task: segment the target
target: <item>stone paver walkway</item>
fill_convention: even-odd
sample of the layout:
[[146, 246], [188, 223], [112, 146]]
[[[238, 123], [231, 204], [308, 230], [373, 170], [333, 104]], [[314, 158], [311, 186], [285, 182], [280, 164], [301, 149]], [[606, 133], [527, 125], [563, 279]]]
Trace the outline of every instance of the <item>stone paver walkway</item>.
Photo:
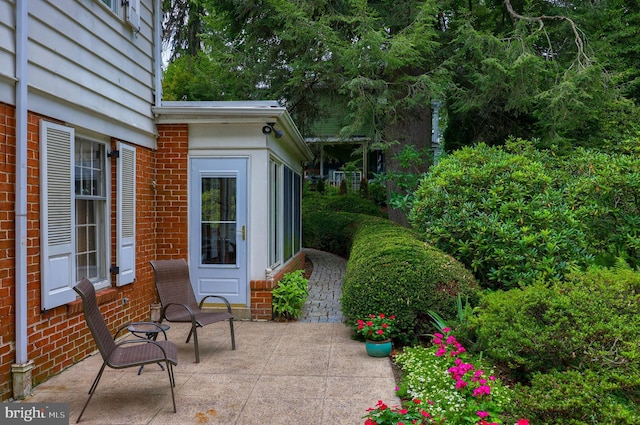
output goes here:
[[309, 248], [305, 248], [304, 251], [309, 259], [313, 264], [313, 271], [309, 279], [309, 295], [307, 301], [303, 307], [303, 313], [298, 322], [338, 323], [343, 321], [340, 299], [342, 295], [342, 285], [346, 268], [346, 260], [339, 256], [330, 253]]

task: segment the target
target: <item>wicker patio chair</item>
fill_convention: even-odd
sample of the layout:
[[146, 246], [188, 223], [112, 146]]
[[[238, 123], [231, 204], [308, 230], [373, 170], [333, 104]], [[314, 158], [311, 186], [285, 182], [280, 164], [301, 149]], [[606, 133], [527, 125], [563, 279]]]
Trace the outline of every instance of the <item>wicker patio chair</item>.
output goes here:
[[[149, 339], [130, 339], [116, 342], [110, 333], [105, 321], [98, 307], [94, 286], [90, 280], [84, 278], [74, 289], [82, 298], [85, 319], [103, 359], [103, 364], [89, 391], [89, 396], [76, 422], [79, 422], [95, 391], [106, 366], [116, 369], [135, 367], [153, 363], [165, 363], [168, 374], [174, 411], [177, 413], [174, 394], [175, 380], [172, 366], [177, 365], [177, 348], [171, 341], [157, 341]], [[117, 336], [119, 332], [131, 324], [127, 324], [118, 329], [115, 335]], [[164, 331], [160, 328], [158, 332]]]
[[[174, 260], [167, 260], [151, 261], [155, 276], [155, 282], [162, 307], [161, 318], [170, 322], [182, 322], [191, 323], [191, 329], [186, 340], [188, 344], [193, 334], [196, 363], [200, 363], [197, 328], [207, 325], [227, 320], [229, 321], [232, 346], [233, 351], [236, 347], [234, 333], [233, 317], [229, 301], [224, 296], [214, 295], [205, 296], [198, 305], [190, 280], [188, 264], [183, 258]], [[221, 300], [226, 306], [227, 311], [217, 312], [202, 311], [202, 307], [207, 298], [216, 298]]]

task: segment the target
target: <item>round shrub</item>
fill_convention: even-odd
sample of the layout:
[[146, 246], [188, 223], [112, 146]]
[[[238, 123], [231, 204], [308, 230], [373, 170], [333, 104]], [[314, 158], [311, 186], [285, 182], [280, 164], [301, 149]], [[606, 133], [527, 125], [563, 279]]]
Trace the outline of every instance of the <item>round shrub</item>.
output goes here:
[[591, 268], [586, 272], [577, 272], [569, 275], [567, 282], [557, 282], [548, 286], [541, 283], [525, 288], [487, 294], [482, 299], [471, 322], [476, 332], [479, 349], [521, 381], [526, 382], [536, 373], [547, 373], [570, 370], [589, 370], [598, 372], [621, 391], [630, 391], [640, 396], [640, 301], [640, 273], [621, 266], [615, 269]]
[[640, 423], [640, 409], [633, 399], [621, 395], [617, 384], [611, 383], [607, 377], [589, 370], [584, 371], [570, 370], [562, 372], [554, 372], [547, 374], [535, 374], [530, 386], [516, 385], [514, 393], [514, 413], [526, 416], [532, 424], [565, 425], [584, 425], [601, 424], [634, 425]]
[[587, 242], [581, 225], [567, 201], [564, 186], [567, 182], [561, 180], [560, 175], [546, 164], [554, 162], [551, 154], [528, 149], [526, 144], [514, 142], [508, 145], [513, 152], [501, 147], [490, 147], [483, 144], [464, 148], [445, 158], [427, 174], [415, 194], [415, 199], [409, 218], [414, 228], [425, 234], [427, 241], [453, 256], [471, 269], [483, 286], [495, 289], [508, 288], [531, 283], [540, 278], [562, 278], [573, 266], [587, 266], [592, 257], [587, 248]]
[[343, 313], [352, 320], [371, 314], [383, 313], [396, 316], [396, 323], [401, 339], [412, 340], [429, 330], [431, 321], [427, 311], [432, 310], [438, 312], [444, 319], [453, 319], [457, 311], [457, 295], [468, 296], [473, 300], [477, 297], [474, 278], [471, 273], [452, 257], [418, 239], [415, 232], [386, 220], [370, 219], [359, 223], [355, 234], [347, 267], [343, 289], [342, 305]]

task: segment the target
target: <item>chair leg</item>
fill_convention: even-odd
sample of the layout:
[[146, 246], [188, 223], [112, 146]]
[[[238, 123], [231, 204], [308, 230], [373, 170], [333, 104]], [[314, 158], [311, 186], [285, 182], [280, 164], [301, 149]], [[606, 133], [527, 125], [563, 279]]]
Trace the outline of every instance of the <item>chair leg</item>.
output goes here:
[[197, 334], [197, 330], [198, 324], [194, 322], [193, 324], [192, 322], [192, 327], [185, 343], [189, 343], [192, 335], [194, 338], [194, 347], [195, 351], [196, 363], [199, 363], [199, 352]]
[[81, 412], [76, 421], [78, 424], [80, 420], [92, 397], [97, 387], [99, 381], [104, 371], [106, 366], [106, 362], [104, 362], [89, 391], [89, 396]]
[[235, 350], [236, 348], [235, 341], [234, 330], [233, 319], [229, 319], [231, 337], [232, 345], [232, 350]]
[[193, 334], [194, 342], [195, 355], [196, 359], [196, 363], [200, 363], [199, 354], [198, 336], [197, 333], [197, 325], [194, 325], [192, 330]]
[[167, 368], [170, 384], [170, 388], [171, 392], [174, 411], [174, 413], [177, 413], [177, 409], [176, 407], [174, 391], [175, 383], [175, 378], [173, 374], [173, 370], [172, 366], [169, 362], [168, 359], [166, 362]]

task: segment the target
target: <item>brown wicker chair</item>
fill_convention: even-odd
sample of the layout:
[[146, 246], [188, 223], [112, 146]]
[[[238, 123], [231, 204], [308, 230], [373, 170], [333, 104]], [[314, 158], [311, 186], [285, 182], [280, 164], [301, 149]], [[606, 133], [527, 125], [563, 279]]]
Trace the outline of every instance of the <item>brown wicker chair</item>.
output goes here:
[[[162, 307], [161, 320], [165, 319], [170, 322], [182, 322], [191, 323], [191, 329], [186, 341], [188, 343], [193, 334], [196, 363], [200, 363], [197, 328], [210, 324], [229, 320], [232, 347], [235, 351], [235, 343], [233, 317], [229, 301], [222, 296], [214, 295], [209, 295], [203, 298], [198, 305], [190, 280], [188, 264], [183, 258], [175, 260], [167, 260], [151, 261], [155, 276], [155, 282]], [[202, 311], [203, 303], [209, 298], [219, 298], [226, 306], [227, 312], [210, 312]]]
[[[174, 394], [175, 380], [172, 366], [177, 365], [177, 348], [171, 341], [157, 341], [149, 339], [130, 339], [121, 341], [117, 343], [111, 335], [97, 304], [95, 290], [92, 282], [84, 278], [74, 289], [82, 298], [85, 319], [103, 359], [103, 364], [89, 391], [89, 396], [76, 422], [79, 422], [95, 391], [106, 366], [116, 369], [135, 367], [153, 363], [164, 363], [168, 372], [174, 411], [177, 412]], [[128, 324], [119, 328], [115, 335], [128, 326]], [[158, 332], [163, 332], [160, 326]]]

